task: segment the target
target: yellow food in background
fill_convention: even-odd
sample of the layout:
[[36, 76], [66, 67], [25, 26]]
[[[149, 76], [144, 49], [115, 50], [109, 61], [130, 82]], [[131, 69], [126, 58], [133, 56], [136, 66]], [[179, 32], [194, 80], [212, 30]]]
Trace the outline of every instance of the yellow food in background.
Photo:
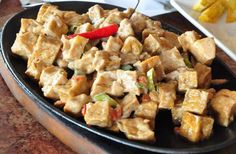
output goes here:
[[197, 4], [193, 6], [193, 9], [197, 11], [201, 12], [217, 1], [218, 0], [199, 0]]
[[208, 8], [204, 11], [203, 11], [199, 17], [199, 20], [203, 22], [208, 22], [213, 23], [217, 21], [223, 14], [225, 10], [225, 4], [223, 2], [225, 1], [221, 0], [219, 0], [213, 4]]
[[227, 13], [226, 22], [235, 22], [236, 20], [236, 0], [228, 0], [227, 3]]

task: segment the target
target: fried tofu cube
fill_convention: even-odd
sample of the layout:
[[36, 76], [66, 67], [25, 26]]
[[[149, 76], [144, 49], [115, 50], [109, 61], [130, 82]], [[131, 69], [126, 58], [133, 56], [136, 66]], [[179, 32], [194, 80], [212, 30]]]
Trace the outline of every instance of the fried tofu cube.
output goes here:
[[121, 52], [126, 54], [127, 53], [133, 53], [133, 54], [137, 55], [141, 54], [143, 47], [141, 43], [140, 43], [138, 39], [132, 36], [129, 36], [125, 41], [123, 46], [121, 50]]
[[14, 43], [11, 48], [11, 49], [13, 53], [18, 55], [25, 59], [28, 59], [29, 57], [32, 53], [34, 49], [34, 47], [37, 41], [38, 37], [39, 36], [34, 33], [30, 32], [26, 32], [22, 34], [17, 33], [16, 35], [16, 39]]
[[82, 94], [88, 94], [89, 90], [91, 86], [85, 75], [76, 75], [78, 76], [73, 76], [67, 83], [63, 85], [59, 85], [55, 86], [56, 92], [58, 93], [60, 100], [65, 101], [67, 100], [67, 98], [76, 96]]
[[43, 26], [44, 26], [44, 33], [45, 33], [50, 36], [55, 37], [56, 37], [60, 38], [62, 34], [66, 34], [68, 32], [68, 28], [67, 26], [59, 16], [55, 15], [50, 15], [45, 22]]
[[60, 11], [57, 6], [49, 4], [43, 4], [40, 8], [38, 13], [36, 21], [42, 24], [46, 23], [45, 22], [49, 17], [49, 16], [53, 15], [58, 16], [63, 19], [63, 13], [64, 15], [63, 11]]
[[212, 132], [214, 120], [213, 118], [205, 116], [194, 115], [194, 114], [188, 112], [184, 112], [183, 115], [181, 125], [178, 131], [179, 134], [187, 139], [192, 142], [196, 142], [209, 138]]
[[151, 34], [144, 40], [143, 49], [144, 51], [150, 53], [152, 55], [154, 55], [166, 50], [168, 50], [174, 47], [173, 44], [171, 44], [168, 40], [163, 37], [159, 37], [159, 36], [155, 34]]
[[25, 73], [29, 76], [34, 78], [35, 80], [39, 80], [42, 70], [48, 66], [40, 59], [33, 59], [29, 58], [27, 65], [27, 69]]
[[126, 17], [125, 19], [123, 19], [120, 23], [120, 24], [117, 34], [123, 41], [130, 36], [134, 36], [134, 34], [135, 36], [134, 31], [130, 22]]
[[[137, 85], [137, 80], [138, 76], [136, 71], [130, 71], [116, 70], [118, 71], [113, 71], [99, 72], [93, 84], [90, 95], [93, 96], [100, 93], [104, 92], [111, 95], [116, 96], [121, 96], [126, 92], [131, 92], [135, 94], [136, 95], [140, 95], [140, 90]], [[119, 89], [119, 92], [117, 92], [117, 89]]]
[[61, 46], [61, 41], [55, 38], [49, 37], [51, 36], [40, 35], [38, 39], [36, 44], [35, 45], [34, 50], [31, 56], [32, 56], [32, 59], [38, 59], [42, 60], [45, 64], [50, 65], [54, 62], [60, 50]]
[[41, 76], [40, 74], [40, 79], [39, 83], [42, 87], [42, 91], [43, 91], [45, 97], [53, 99], [59, 99], [59, 96], [55, 88], [56, 85], [63, 85], [67, 83], [68, 79], [67, 80], [67, 75], [66, 71], [61, 68], [54, 66], [49, 66], [45, 68], [42, 71]]
[[64, 11], [63, 15], [63, 19], [65, 23], [69, 26], [76, 26], [74, 25], [78, 26], [85, 23], [90, 21], [89, 16], [88, 14], [81, 14], [81, 15], [77, 13], [74, 11]]
[[29, 32], [34, 33], [38, 35], [42, 32], [43, 26], [35, 20], [34, 19], [30, 19], [22, 18], [21, 21], [21, 25], [20, 32], [18, 32], [22, 34], [23, 33]]
[[130, 117], [131, 113], [137, 109], [139, 105], [139, 102], [135, 94], [131, 93], [128, 94], [123, 98], [121, 102], [122, 112], [122, 118], [126, 118]]
[[69, 114], [75, 117], [79, 117], [82, 116], [81, 112], [83, 105], [84, 105], [92, 101], [91, 97], [86, 95], [87, 94], [81, 94], [74, 97], [71, 97], [67, 100], [63, 109], [65, 113]]
[[198, 84], [197, 72], [195, 70], [191, 69], [185, 69], [187, 70], [180, 71], [178, 77], [178, 90], [181, 91], [185, 91], [191, 88], [197, 88]]
[[222, 126], [227, 127], [228, 127], [230, 123], [234, 120], [234, 116], [236, 112], [236, 91], [231, 91], [226, 89], [222, 89], [216, 93], [211, 101], [210, 105], [216, 119], [216, 122]]
[[131, 92], [135, 94], [136, 95], [140, 95], [140, 90], [137, 85], [137, 83], [138, 73], [135, 71], [129, 71], [117, 70], [117, 81], [121, 81], [122, 85], [124, 88], [124, 92]]
[[49, 66], [43, 69], [41, 74], [40, 77], [39, 84], [40, 86], [51, 85], [61, 85], [66, 84], [68, 80], [67, 77], [67, 72], [63, 69], [59, 67], [51, 65], [52, 66]]
[[151, 129], [149, 125], [149, 120], [141, 118], [134, 118], [132, 119], [122, 119], [118, 121], [118, 126], [120, 130], [120, 131], [124, 132], [128, 139], [134, 140], [145, 141], [155, 141], [155, 135], [153, 131]]
[[181, 46], [178, 40], [179, 35], [176, 35], [178, 34], [165, 30], [167, 31], [164, 31], [163, 37], [167, 39], [170, 43], [171, 44], [175, 47], [178, 48], [182, 47]]
[[182, 120], [182, 118], [184, 111], [182, 107], [182, 103], [177, 103], [177, 105], [176, 103], [172, 109], [171, 108], [172, 120], [175, 125], [180, 125]]
[[147, 24], [146, 25], [146, 20], [149, 18], [144, 15], [138, 12], [134, 12], [131, 17], [130, 20], [131, 23], [134, 31], [136, 33], [134, 34], [139, 34], [145, 29]]
[[203, 64], [210, 65], [215, 57], [216, 55], [216, 50], [215, 43], [213, 38], [206, 37], [206, 38], [201, 39], [194, 42], [191, 47], [190, 52], [193, 54], [197, 61]]
[[63, 59], [68, 62], [73, 61], [77, 59], [80, 59], [83, 53], [84, 53], [84, 49], [89, 40], [86, 38], [79, 36], [79, 35], [71, 39], [68, 39], [64, 34], [61, 39], [62, 43], [63, 41], [62, 55]]
[[147, 28], [143, 30], [142, 33], [142, 40], [144, 41], [150, 34], [160, 36], [160, 37], [164, 35], [165, 31], [164, 29], [160, 28], [156, 29], [158, 28], [153, 29], [149, 28]]
[[146, 119], [154, 120], [156, 117], [156, 115], [158, 111], [158, 106], [157, 102], [149, 101], [151, 102], [146, 102], [139, 105], [135, 111], [134, 115], [136, 116], [134, 117], [140, 117]]
[[90, 9], [89, 7], [88, 13], [90, 20], [94, 23], [100, 19], [104, 17], [104, 11], [102, 7], [98, 5], [96, 5], [92, 6]]
[[123, 41], [118, 37], [116, 37], [110, 36], [107, 42], [105, 43], [104, 50], [107, 51], [119, 52], [121, 49], [123, 45]]
[[164, 76], [165, 74], [163, 66], [161, 60], [159, 56], [153, 56], [141, 62], [134, 63], [136, 64], [134, 65], [137, 69], [139, 71], [143, 73], [147, 73], [149, 69], [150, 70], [152, 68], [154, 68], [156, 76], [157, 76], [158, 80], [161, 80]]
[[110, 106], [108, 102], [106, 101], [100, 102], [102, 101], [97, 101], [99, 102], [92, 103], [88, 103], [86, 106], [86, 111], [84, 117], [84, 121], [85, 119], [86, 124], [91, 125], [102, 127], [108, 127], [112, 126], [112, 124], [110, 116]]
[[110, 71], [118, 69], [120, 66], [121, 59], [118, 54], [117, 52], [105, 51], [97, 51], [95, 55], [95, 57], [93, 61], [93, 66], [97, 72], [107, 70], [105, 71]]
[[178, 38], [178, 40], [184, 51], [186, 51], [190, 50], [192, 44], [199, 39], [200, 39], [200, 36], [197, 32], [193, 31], [186, 31], [185, 33], [181, 34]]
[[76, 34], [81, 33], [89, 32], [94, 30], [95, 29], [93, 25], [90, 23], [85, 23], [77, 27], [74, 33]]
[[92, 51], [94, 50], [90, 51], [89, 51], [84, 54], [83, 55], [81, 59], [77, 59], [73, 61], [70, 61], [68, 65], [69, 68], [73, 70], [78, 70], [86, 74], [89, 74], [95, 71], [95, 66], [94, 68], [93, 62], [95, 57], [96, 51]]
[[197, 63], [194, 68], [197, 72], [198, 78], [198, 88], [206, 89], [210, 87], [211, 82], [212, 78], [211, 67], [209, 67], [203, 64], [199, 63]]
[[161, 56], [160, 54], [161, 61], [163, 65], [165, 72], [171, 72], [181, 67], [185, 67], [186, 66], [183, 58], [180, 53], [176, 47], [172, 48], [171, 50], [167, 50], [161, 53]]
[[162, 109], [172, 109], [174, 106], [176, 98], [176, 86], [177, 86], [176, 82], [172, 81], [174, 82], [165, 83], [161, 83], [158, 88], [159, 94], [159, 108]]
[[120, 53], [121, 63], [122, 65], [133, 64], [134, 64], [139, 61], [139, 55], [136, 55], [132, 53], [123, 54], [125, 53]]
[[106, 18], [105, 19], [102, 23], [103, 24], [99, 25], [100, 28], [103, 27], [107, 26], [111, 24], [120, 24], [120, 23], [124, 18], [124, 17], [121, 12], [116, 12], [112, 13]]
[[146, 28], [151, 29], [161, 29], [161, 22], [156, 20], [146, 19]]
[[188, 89], [185, 95], [182, 108], [183, 108], [183, 110], [196, 113], [197, 114], [204, 114], [206, 112], [207, 104], [209, 100], [209, 93], [206, 91], [195, 89]]

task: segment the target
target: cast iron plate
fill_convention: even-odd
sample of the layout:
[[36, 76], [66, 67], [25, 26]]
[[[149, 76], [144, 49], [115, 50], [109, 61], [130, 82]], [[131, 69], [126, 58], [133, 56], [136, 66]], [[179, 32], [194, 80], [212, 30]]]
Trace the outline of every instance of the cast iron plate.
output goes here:
[[[162, 111], [158, 113], [156, 125], [156, 132], [157, 142], [153, 143], [144, 143], [135, 141], [131, 141], [127, 139], [123, 134], [117, 134], [95, 127], [88, 127], [82, 119], [76, 119], [67, 115], [57, 108], [52, 105], [52, 101], [44, 97], [37, 83], [32, 81], [29, 77], [27, 77], [24, 73], [26, 69], [26, 63], [22, 59], [15, 55], [11, 51], [11, 47], [15, 39], [16, 34], [19, 30], [20, 26], [20, 18], [36, 18], [37, 13], [40, 7], [38, 6], [32, 8], [25, 10], [17, 14], [8, 21], [3, 28], [1, 44], [2, 46], [2, 50], [1, 54], [6, 65], [9, 70], [14, 77], [17, 83], [34, 102], [41, 107], [44, 108], [60, 117], [65, 121], [86, 130], [124, 145], [144, 150], [153, 152], [176, 153], [192, 153], [207, 152], [216, 150], [221, 149], [229, 145], [234, 143], [236, 140], [236, 122], [233, 122], [228, 128], [224, 128], [219, 126], [214, 126], [214, 132], [210, 139], [199, 143], [191, 143], [181, 137], [176, 135], [173, 130], [174, 126], [172, 125], [170, 112], [166, 111]], [[228, 83], [221, 86], [215, 87], [216, 89], [225, 88], [229, 89], [234, 90], [236, 89], [236, 78], [234, 74], [229, 70], [223, 62], [216, 58], [212, 64], [213, 78], [225, 78], [229, 80]], [[58, 5], [61, 10], [73, 10], [79, 13], [83, 13], [87, 12], [88, 8], [94, 5], [96, 3], [86, 2], [58, 2], [54, 5]], [[174, 28], [174, 25], [169, 25], [165, 23], [162, 23], [164, 28], [177, 33], [180, 33], [181, 31]], [[101, 4], [102, 7], [106, 9], [112, 9], [117, 8], [116, 6]]]

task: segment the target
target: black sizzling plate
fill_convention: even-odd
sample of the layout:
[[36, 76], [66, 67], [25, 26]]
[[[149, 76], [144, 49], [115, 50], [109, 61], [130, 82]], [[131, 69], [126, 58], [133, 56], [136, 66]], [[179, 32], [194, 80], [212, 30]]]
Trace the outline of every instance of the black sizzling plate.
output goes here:
[[[25, 92], [39, 107], [45, 108], [49, 111], [52, 112], [68, 123], [70, 123], [76, 126], [96, 134], [124, 145], [149, 151], [156, 152], [173, 153], [177, 152], [182, 153], [192, 153], [207, 152], [223, 148], [236, 141], [236, 122], [232, 123], [229, 128], [225, 128], [218, 126], [214, 126], [214, 132], [210, 139], [199, 143], [192, 143], [175, 134], [173, 130], [174, 126], [172, 125], [170, 112], [166, 111], [162, 111], [158, 113], [156, 125], [156, 132], [157, 142], [153, 143], [146, 143], [128, 140], [122, 133], [118, 134], [113, 133], [96, 127], [88, 127], [82, 119], [76, 119], [67, 115], [52, 105], [52, 101], [45, 98], [42, 93], [38, 85], [38, 83], [34, 82], [30, 79], [24, 73], [26, 69], [26, 63], [20, 58], [15, 55], [11, 53], [11, 47], [15, 39], [16, 34], [19, 30], [20, 26], [20, 18], [36, 18], [37, 13], [40, 7], [38, 6], [32, 8], [25, 10], [19, 13], [10, 19], [6, 24], [3, 30], [1, 43], [2, 47], [2, 53], [3, 59], [7, 67], [10, 71], [18, 84]], [[212, 63], [213, 74], [213, 78], [225, 78], [230, 81], [226, 84], [221, 86], [215, 87], [216, 89], [225, 88], [232, 89], [230, 90], [236, 89], [236, 78], [232, 72], [220, 61], [217, 59]], [[94, 5], [96, 3], [84, 2], [58, 2], [53, 4], [58, 5], [61, 10], [73, 10], [78, 12], [83, 13], [87, 12], [88, 8]], [[181, 31], [175, 29], [173, 25], [163, 24], [165, 28], [169, 30], [178, 33]], [[118, 8], [115, 6], [102, 4], [100, 5], [106, 9], [111, 9]]]

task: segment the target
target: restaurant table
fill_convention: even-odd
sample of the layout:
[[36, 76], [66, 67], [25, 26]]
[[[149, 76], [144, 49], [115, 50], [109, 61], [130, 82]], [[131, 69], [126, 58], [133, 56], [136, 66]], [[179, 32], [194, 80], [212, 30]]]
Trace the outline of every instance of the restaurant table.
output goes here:
[[[65, 154], [70, 153], [74, 153], [71, 149], [60, 141], [55, 137], [48, 132], [42, 125], [35, 120], [33, 116], [26, 111], [18, 102], [13, 95], [9, 89], [1, 76], [0, 77], [0, 142], [0, 153], [61, 153]], [[89, 132], [86, 132], [85, 135], [93, 137], [93, 142], [89, 142], [101, 147], [102, 147], [102, 151], [97, 152], [100, 153], [131, 153], [144, 153], [144, 151], [132, 148], [125, 146], [117, 146], [118, 143], [114, 143], [111, 141], [102, 138]], [[1, 29], [7, 19], [16, 13], [22, 10], [19, 0], [3, 0], [0, 4], [0, 27]], [[184, 31], [193, 29], [198, 30], [182, 16], [179, 13], [176, 12], [165, 15], [162, 15], [157, 18], [161, 21], [176, 26], [176, 28]], [[217, 53], [217, 57], [225, 62], [228, 67], [236, 74], [236, 63], [231, 59], [222, 51], [218, 49]], [[236, 154], [236, 144], [217, 151], [211, 153], [230, 154]], [[90, 153], [92, 150], [88, 147], [87, 151], [82, 151], [76, 150], [77, 152], [82, 153]], [[111, 147], [113, 149], [111, 152]]]

